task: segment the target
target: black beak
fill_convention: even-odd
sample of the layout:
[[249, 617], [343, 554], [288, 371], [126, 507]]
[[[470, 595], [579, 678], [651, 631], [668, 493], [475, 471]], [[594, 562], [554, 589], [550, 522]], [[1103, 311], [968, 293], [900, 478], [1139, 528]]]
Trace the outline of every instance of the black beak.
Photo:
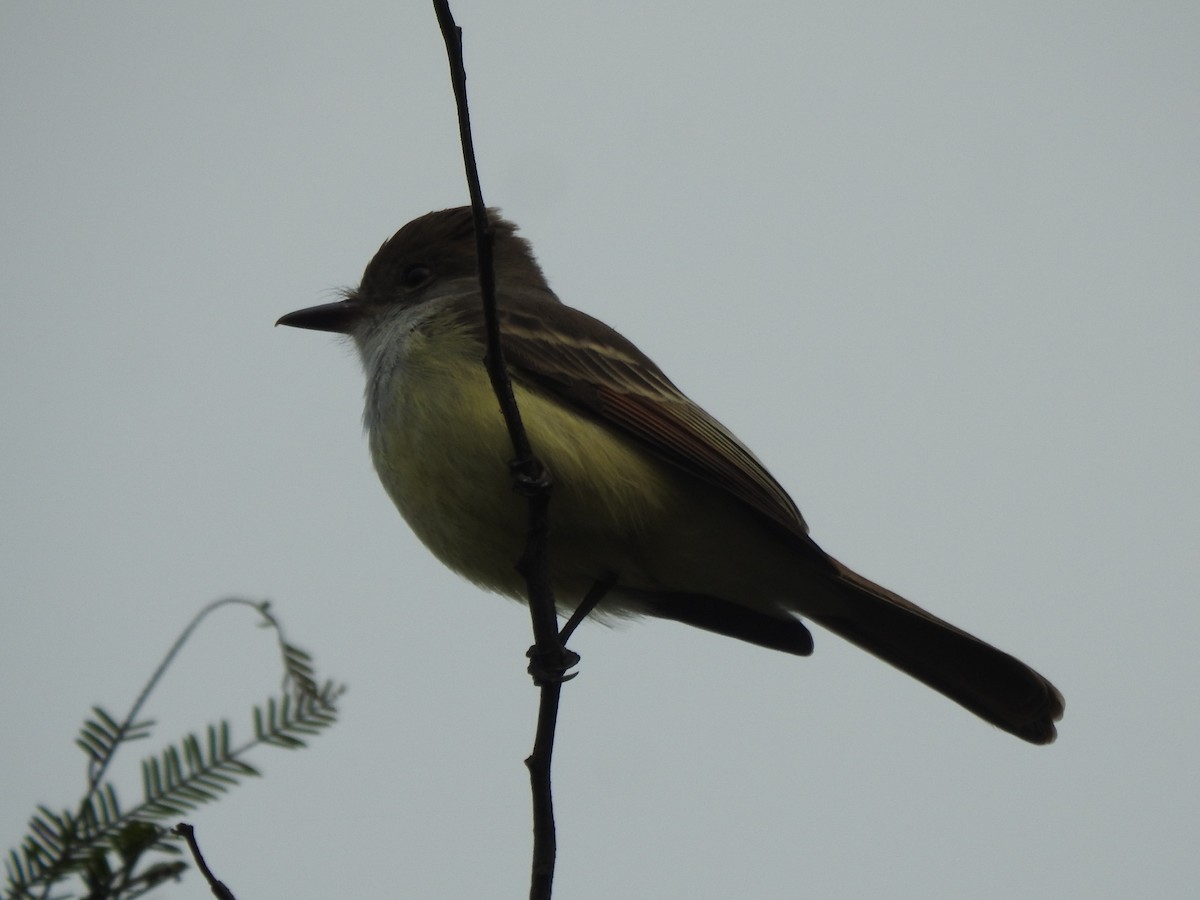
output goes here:
[[362, 305], [354, 299], [346, 299], [341, 301], [311, 307], [284, 314], [275, 324], [307, 329], [348, 334], [362, 314]]

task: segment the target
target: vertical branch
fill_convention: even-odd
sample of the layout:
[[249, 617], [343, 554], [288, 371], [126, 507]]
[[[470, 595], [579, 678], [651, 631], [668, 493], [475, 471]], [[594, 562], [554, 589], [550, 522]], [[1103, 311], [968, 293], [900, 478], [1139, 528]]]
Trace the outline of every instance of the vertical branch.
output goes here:
[[548, 514], [551, 478], [532, 451], [505, 366], [495, 294], [493, 255], [494, 232], [489, 224], [478, 175], [470, 127], [462, 49], [462, 33], [452, 15], [447, 0], [434, 0], [433, 4], [446, 47], [457, 110], [460, 135], [475, 227], [480, 289], [487, 333], [487, 351], [483, 361], [506, 423], [515, 456], [511, 467], [514, 489], [528, 499], [529, 513], [526, 548], [516, 566], [526, 580], [535, 645], [529, 650], [530, 671], [541, 692], [534, 748], [525, 762], [530, 774], [533, 809], [534, 840], [530, 900], [547, 900], [551, 896], [556, 850], [556, 843], [550, 773], [559, 700], [564, 673], [579, 658], [565, 650], [559, 635], [555, 601], [549, 583], [547, 563]]

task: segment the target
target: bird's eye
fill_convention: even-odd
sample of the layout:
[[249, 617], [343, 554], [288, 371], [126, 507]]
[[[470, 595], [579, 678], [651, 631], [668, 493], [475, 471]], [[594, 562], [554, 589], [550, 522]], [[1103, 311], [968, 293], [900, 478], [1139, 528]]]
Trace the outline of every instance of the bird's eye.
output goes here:
[[403, 272], [401, 280], [403, 285], [408, 288], [415, 288], [421, 286], [431, 277], [432, 273], [429, 267], [422, 265], [410, 265]]

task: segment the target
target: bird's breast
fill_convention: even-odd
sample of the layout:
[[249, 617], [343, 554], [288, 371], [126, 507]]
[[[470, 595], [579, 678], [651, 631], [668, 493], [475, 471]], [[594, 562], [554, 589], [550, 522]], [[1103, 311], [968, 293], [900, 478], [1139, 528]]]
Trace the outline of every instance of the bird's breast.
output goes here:
[[[392, 370], [369, 379], [366, 416], [373, 460], [384, 486], [413, 531], [442, 562], [480, 586], [522, 598], [526, 587], [514, 567], [524, 548], [528, 504], [512, 490], [509, 463], [514, 453], [476, 342], [445, 335], [435, 338], [413, 334], [403, 359]], [[533, 449], [552, 477], [550, 560], [553, 586], [564, 603], [573, 604], [596, 578], [608, 573], [619, 559], [623, 578], [637, 578], [638, 556], [668, 506], [669, 477], [662, 464], [631, 441], [555, 398], [514, 382], [514, 390]]]

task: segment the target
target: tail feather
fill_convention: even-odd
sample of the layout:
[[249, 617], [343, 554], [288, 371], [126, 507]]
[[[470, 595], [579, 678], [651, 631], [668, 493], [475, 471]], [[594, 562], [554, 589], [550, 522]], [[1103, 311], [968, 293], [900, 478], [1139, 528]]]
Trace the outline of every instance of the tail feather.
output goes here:
[[837, 613], [813, 616], [821, 625], [931, 687], [1000, 728], [1033, 744], [1047, 744], [1056, 740], [1055, 722], [1061, 718], [1065, 707], [1062, 695], [1048, 680], [1022, 662], [937, 617], [838, 563], [837, 587], [841, 602]]

